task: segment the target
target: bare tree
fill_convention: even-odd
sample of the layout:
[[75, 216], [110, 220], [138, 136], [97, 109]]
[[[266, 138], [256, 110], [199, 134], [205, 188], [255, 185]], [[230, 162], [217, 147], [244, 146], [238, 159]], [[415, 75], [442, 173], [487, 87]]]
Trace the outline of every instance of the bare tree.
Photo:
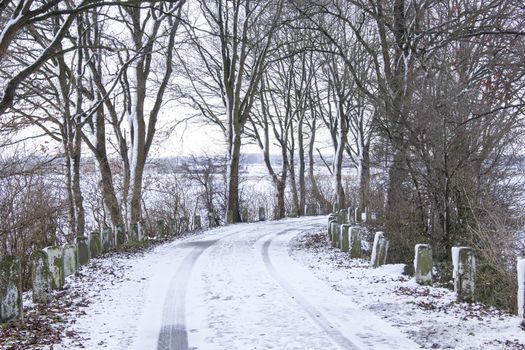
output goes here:
[[190, 27], [193, 47], [197, 52], [198, 63], [206, 74], [204, 78], [198, 74], [202, 71], [185, 62], [186, 72], [194, 89], [194, 96], [188, 96], [205, 118], [219, 126], [224, 133], [228, 157], [228, 183], [227, 187], [228, 197], [226, 214], [228, 222], [241, 222], [239, 208], [239, 166], [242, 136], [256, 97], [256, 92], [267, 64], [267, 57], [271, 47], [273, 37], [280, 21], [283, 1], [241, 0], [232, 1], [218, 0], [200, 0], [199, 5], [206, 24], [201, 28]]

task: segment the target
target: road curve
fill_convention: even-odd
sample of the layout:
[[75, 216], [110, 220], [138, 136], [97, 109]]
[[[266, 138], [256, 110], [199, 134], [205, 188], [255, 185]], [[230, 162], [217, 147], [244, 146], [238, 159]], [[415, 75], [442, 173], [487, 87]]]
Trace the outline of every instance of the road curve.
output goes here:
[[235, 225], [213, 231], [200, 239], [195, 239], [174, 246], [173, 255], [180, 257], [180, 262], [173, 271], [162, 307], [162, 320], [158, 330], [157, 350], [199, 349], [298, 349], [363, 349], [415, 349], [419, 347], [382, 320], [368, 312], [352, 308], [352, 300], [314, 277], [307, 268], [295, 262], [288, 254], [289, 241], [302, 231], [323, 226], [326, 218], [313, 218], [290, 219], [282, 221]]

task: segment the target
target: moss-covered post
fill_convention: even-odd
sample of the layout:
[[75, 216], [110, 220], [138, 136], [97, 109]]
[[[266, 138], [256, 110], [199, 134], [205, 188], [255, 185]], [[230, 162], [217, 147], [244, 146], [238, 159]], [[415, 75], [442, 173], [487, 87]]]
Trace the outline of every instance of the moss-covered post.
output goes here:
[[431, 246], [427, 244], [415, 244], [415, 250], [414, 267], [415, 275], [414, 273], [416, 283], [423, 285], [432, 285], [432, 270], [433, 266], [432, 251]]
[[62, 247], [62, 259], [63, 267], [62, 269], [64, 278], [69, 277], [67, 276], [74, 275], [78, 270], [78, 256], [75, 244], [64, 244]]
[[340, 238], [341, 230], [341, 226], [338, 222], [334, 222], [336, 223], [333, 223], [332, 232], [332, 247], [336, 248], [339, 247]]
[[75, 243], [77, 248], [78, 258], [78, 262], [80, 266], [85, 265], [89, 262], [90, 258], [90, 250], [88, 238], [84, 236], [80, 236], [75, 239]]
[[90, 252], [91, 258], [94, 258], [98, 256], [102, 253], [102, 245], [100, 233], [96, 231], [90, 233], [90, 238], [89, 242], [90, 246]]
[[469, 247], [452, 247], [453, 274], [454, 282], [454, 290], [457, 294], [459, 301], [473, 302], [475, 298], [475, 274], [476, 270], [475, 263], [475, 257], [473, 249]]
[[348, 215], [348, 210], [346, 209], [342, 209], [338, 212], [340, 213], [341, 220], [340, 224], [349, 224]]
[[229, 224], [233, 224], [233, 212], [232, 210], [228, 210], [227, 213], [226, 218], [226, 222], [229, 226]]
[[166, 235], [166, 225], [164, 220], [161, 219], [156, 221], [156, 236], [159, 237], [165, 237]]
[[186, 216], [185, 216], [181, 218], [180, 221], [181, 232], [187, 232], [189, 229], [189, 218]]
[[106, 228], [102, 230], [101, 235], [102, 252], [104, 253], [109, 252], [112, 248], [111, 237], [112, 239], [111, 228]]
[[19, 259], [14, 256], [5, 256], [0, 259], [0, 324], [15, 319], [23, 319], [22, 289], [22, 285], [21, 264]]
[[55, 246], [51, 246], [43, 249], [43, 251], [47, 254], [50, 276], [51, 276], [50, 283], [51, 289], [61, 289], [64, 283], [63, 264], [62, 251], [61, 247]]
[[258, 217], [259, 221], [265, 221], [266, 219], [266, 215], [265, 208], [263, 207], [259, 207], [258, 212]]
[[354, 208], [354, 221], [357, 226], [360, 222], [361, 224], [361, 213], [359, 208]]
[[195, 230], [200, 229], [202, 228], [201, 217], [200, 215], [194, 215], [193, 222], [193, 229]]
[[337, 221], [335, 219], [330, 222], [329, 237], [329, 239], [332, 245], [333, 246], [336, 235], [336, 233], [338, 225]]
[[341, 233], [340, 236], [340, 245], [339, 243], [342, 252], [348, 252], [349, 250], [349, 232], [351, 227], [352, 226], [348, 224], [344, 224], [340, 226]]
[[355, 224], [354, 215], [354, 209], [353, 207], [349, 207], [347, 210], [346, 216], [347, 218], [347, 223], [351, 225], [353, 225]]
[[360, 258], [361, 256], [361, 231], [359, 227], [355, 226], [354, 226], [350, 228], [350, 257], [353, 258]]
[[31, 275], [32, 295], [32, 299], [34, 303], [47, 303], [51, 289], [51, 278], [49, 268], [49, 260], [47, 255], [44, 251], [41, 250], [33, 252], [31, 256]]
[[122, 245], [126, 242], [126, 230], [124, 225], [120, 224], [114, 227], [113, 232], [115, 232], [116, 243], [116, 247], [118, 247]]
[[140, 223], [132, 223], [131, 226], [130, 237], [130, 241], [133, 242], [137, 242], [141, 241], [142, 235], [142, 224]]
[[371, 260], [371, 265], [374, 269], [382, 265], [386, 264], [389, 242], [385, 237], [383, 232], [376, 232], [374, 239], [373, 247], [372, 251]]
[[177, 221], [175, 218], [168, 220], [168, 235], [172, 236], [176, 236], [177, 234]]
[[241, 213], [242, 222], [246, 223], [249, 222], [249, 214], [248, 207], [247, 209], [246, 207], [242, 209], [242, 215]]
[[208, 229], [211, 229], [216, 227], [216, 224], [215, 217], [214, 213], [208, 213]]

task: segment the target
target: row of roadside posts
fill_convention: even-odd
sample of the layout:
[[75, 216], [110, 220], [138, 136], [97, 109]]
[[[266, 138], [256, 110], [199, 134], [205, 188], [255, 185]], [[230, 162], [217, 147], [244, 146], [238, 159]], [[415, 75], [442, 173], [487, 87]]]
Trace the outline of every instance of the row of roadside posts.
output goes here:
[[[362, 243], [363, 223], [376, 221], [376, 214], [367, 210], [362, 213], [358, 208], [349, 208], [336, 211], [328, 216], [328, 236], [331, 246], [349, 254], [351, 258], [362, 258]], [[462, 246], [452, 247], [453, 282], [458, 301], [472, 302], [475, 300], [476, 260], [473, 248]], [[433, 266], [432, 247], [428, 244], [416, 244], [414, 258], [414, 277], [417, 284], [431, 286], [433, 282]], [[389, 246], [389, 242], [384, 232], [375, 232], [370, 261], [370, 267], [376, 268], [386, 264]], [[517, 266], [518, 292], [518, 314], [521, 318], [525, 317], [525, 259], [518, 259]]]
[[[49, 299], [52, 290], [63, 289], [65, 278], [76, 273], [81, 265], [85, 265], [93, 258], [117, 249], [125, 243], [141, 243], [148, 239], [144, 223], [135, 223], [130, 225], [130, 229], [127, 233], [123, 224], [112, 228], [107, 228], [101, 231], [92, 232], [87, 236], [77, 237], [73, 243], [68, 243], [61, 246], [52, 246], [33, 252], [30, 259], [31, 271], [32, 299], [34, 303], [46, 303]], [[20, 258], [13, 256], [2, 256], [0, 260], [0, 323], [23, 318], [22, 291], [22, 270]], [[155, 224], [156, 235], [162, 237], [174, 236], [189, 230], [203, 228], [200, 215], [195, 215], [191, 227], [189, 219], [185, 217], [168, 221], [158, 220]]]

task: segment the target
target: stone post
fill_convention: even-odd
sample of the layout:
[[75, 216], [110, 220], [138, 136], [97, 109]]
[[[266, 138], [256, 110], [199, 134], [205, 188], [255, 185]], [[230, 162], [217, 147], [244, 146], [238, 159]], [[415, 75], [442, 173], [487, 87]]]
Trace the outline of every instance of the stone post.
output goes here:
[[336, 248], [339, 246], [341, 229], [340, 227], [342, 227], [337, 223], [339, 222], [334, 222], [332, 228], [332, 247]]
[[347, 210], [343, 209], [341, 209], [338, 213], [338, 223], [341, 224], [348, 224], [348, 219]]
[[126, 233], [125, 226], [121, 224], [114, 226], [113, 232], [115, 232], [116, 243], [116, 247], [118, 247], [122, 245], [126, 242]]
[[31, 256], [31, 271], [32, 293], [32, 299], [34, 303], [47, 303], [51, 289], [51, 278], [49, 268], [49, 260], [47, 255], [44, 251], [41, 250], [33, 252]]
[[194, 215], [193, 224], [193, 229], [195, 230], [200, 229], [202, 228], [201, 217], [200, 215]]
[[349, 231], [351, 227], [352, 226], [348, 224], [344, 224], [340, 226], [341, 233], [340, 236], [340, 241], [339, 245], [341, 249], [342, 252], [348, 252], [349, 250]]
[[215, 221], [215, 217], [214, 213], [208, 213], [208, 228], [211, 229], [215, 227], [216, 227]]
[[15, 319], [23, 319], [22, 287], [21, 262], [16, 256], [5, 256], [0, 259], [0, 324]]
[[328, 237], [330, 242], [332, 241], [333, 233], [333, 225], [334, 223], [337, 224], [337, 221], [334, 219], [330, 220], [329, 219], [328, 226]]
[[90, 252], [91, 258], [93, 258], [99, 256], [102, 252], [102, 246], [100, 234], [100, 233], [95, 231], [90, 233], [90, 238], [89, 242], [90, 246]]
[[242, 222], [246, 223], [249, 222], [249, 213], [248, 208], [243, 208], [242, 211], [241, 216]]
[[266, 215], [265, 208], [263, 207], [259, 207], [258, 211], [259, 221], [265, 221], [266, 219]]
[[366, 223], [368, 220], [368, 208], [365, 208], [365, 211], [361, 213], [361, 222]]
[[116, 236], [115, 231], [111, 228], [107, 228], [109, 240], [110, 248], [110, 250], [113, 250], [116, 246]]
[[227, 224], [233, 224], [233, 211], [228, 209], [227, 214], [226, 220]]
[[112, 235], [111, 234], [111, 230], [110, 228], [106, 228], [102, 230], [101, 234], [101, 238], [102, 252], [105, 253], [110, 251], [112, 247], [111, 242]]
[[359, 208], [354, 208], [354, 221], [357, 226], [361, 221], [361, 217]]
[[517, 294], [518, 308], [518, 316], [523, 319], [525, 316], [525, 259], [521, 258], [517, 259], [517, 270], [518, 290]]
[[106, 253], [110, 251], [111, 249], [111, 235], [111, 229], [108, 227], [106, 227], [106, 228], [102, 230], [102, 234], [100, 236], [100, 242], [102, 245], [102, 253]]
[[165, 237], [166, 235], [166, 225], [164, 220], [157, 220], [156, 225], [157, 229], [156, 236], [159, 237]]
[[414, 273], [416, 283], [423, 285], [432, 285], [432, 271], [433, 265], [432, 250], [430, 245], [426, 244], [415, 244], [415, 250], [414, 267], [415, 275]]
[[78, 256], [75, 244], [64, 244], [62, 247], [63, 277], [65, 278], [71, 275], [74, 275], [78, 270]]
[[452, 247], [453, 274], [454, 282], [454, 290], [458, 296], [458, 300], [470, 302], [474, 301], [475, 285], [475, 257], [473, 249], [469, 247]]
[[75, 242], [77, 249], [78, 258], [78, 262], [80, 266], [85, 265], [89, 262], [90, 258], [90, 250], [88, 238], [84, 236], [83, 236], [75, 238]]
[[337, 221], [334, 219], [328, 223], [328, 240], [331, 242], [335, 241], [334, 240], [334, 236], [336, 228], [335, 228], [337, 225]]
[[353, 207], [349, 207], [347, 210], [346, 217], [347, 215], [347, 220], [348, 224], [353, 225], [355, 224], [354, 215], [354, 209]]
[[140, 240], [139, 238], [140, 234], [140, 224], [138, 223], [131, 223], [130, 228], [129, 240], [132, 242], [136, 242]]
[[339, 209], [339, 207], [337, 203], [335, 203], [334, 202], [333, 207], [332, 209], [333, 213], [337, 213]]
[[373, 247], [372, 251], [371, 260], [371, 265], [374, 269], [382, 265], [386, 264], [389, 242], [385, 237], [383, 232], [376, 232], [374, 239]]
[[168, 235], [172, 236], [176, 236], [177, 234], [177, 219], [170, 219], [168, 222]]
[[180, 221], [181, 232], [187, 232], [189, 229], [189, 218], [185, 216], [181, 218]]
[[64, 283], [63, 266], [62, 249], [57, 246], [51, 246], [43, 249], [43, 250], [47, 255], [48, 259], [48, 263], [50, 275], [50, 283], [51, 289], [61, 289]]
[[350, 228], [350, 257], [353, 258], [360, 258], [361, 256], [361, 231], [359, 227], [354, 226]]

